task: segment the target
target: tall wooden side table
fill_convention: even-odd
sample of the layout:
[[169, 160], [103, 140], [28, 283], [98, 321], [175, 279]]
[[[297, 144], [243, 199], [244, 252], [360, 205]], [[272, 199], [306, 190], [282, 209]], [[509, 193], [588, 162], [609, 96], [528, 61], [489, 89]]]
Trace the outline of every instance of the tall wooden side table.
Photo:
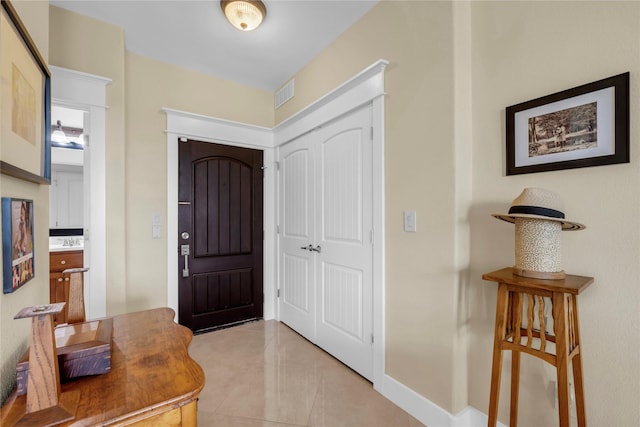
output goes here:
[[[517, 427], [520, 359], [521, 352], [540, 358], [557, 368], [558, 403], [560, 427], [569, 427], [569, 363], [572, 363], [575, 391], [578, 426], [586, 426], [581, 353], [577, 300], [577, 295], [593, 282], [593, 277], [566, 275], [565, 279], [557, 280], [546, 280], [530, 278], [516, 275], [513, 268], [506, 268], [482, 275], [485, 280], [499, 283], [497, 300], [488, 426], [496, 426], [498, 409], [503, 350], [512, 350], [510, 413], [510, 426]], [[554, 333], [547, 332], [545, 325], [547, 321], [545, 306], [550, 300], [552, 317], [554, 324]], [[555, 343], [555, 352], [551, 351], [547, 342]], [[523, 319], [523, 306], [527, 317]]]

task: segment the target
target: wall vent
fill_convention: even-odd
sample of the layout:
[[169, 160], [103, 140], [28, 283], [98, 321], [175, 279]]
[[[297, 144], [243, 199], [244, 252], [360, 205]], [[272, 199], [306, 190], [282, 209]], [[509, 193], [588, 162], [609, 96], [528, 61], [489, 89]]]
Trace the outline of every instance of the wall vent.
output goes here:
[[292, 79], [287, 83], [275, 93], [275, 109], [277, 109], [289, 100], [294, 97], [294, 79]]

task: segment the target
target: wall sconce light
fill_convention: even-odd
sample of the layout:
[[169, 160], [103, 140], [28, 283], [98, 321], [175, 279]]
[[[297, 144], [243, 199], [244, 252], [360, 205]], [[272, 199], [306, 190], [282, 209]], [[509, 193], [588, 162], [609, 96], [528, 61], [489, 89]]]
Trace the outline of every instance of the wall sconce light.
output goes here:
[[242, 31], [252, 31], [260, 25], [266, 15], [266, 8], [263, 2], [259, 0], [221, 0], [220, 3], [223, 11], [227, 19], [233, 26]]
[[53, 131], [51, 135], [51, 139], [53, 142], [62, 143], [67, 143], [69, 142], [63, 130], [62, 129], [61, 121], [59, 119], [57, 122], [57, 129]]

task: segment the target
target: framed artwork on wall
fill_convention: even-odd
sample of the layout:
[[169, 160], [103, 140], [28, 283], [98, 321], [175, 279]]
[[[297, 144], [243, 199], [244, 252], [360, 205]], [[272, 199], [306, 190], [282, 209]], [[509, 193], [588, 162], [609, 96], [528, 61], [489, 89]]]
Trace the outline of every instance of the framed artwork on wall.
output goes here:
[[0, 173], [41, 184], [49, 184], [51, 175], [50, 157], [51, 149], [51, 107], [50, 74], [47, 66], [14, 8], [8, 0], [0, 0], [0, 70], [0, 97], [2, 114], [0, 118]]
[[506, 108], [506, 174], [510, 175], [622, 163], [630, 162], [629, 147], [629, 72], [515, 105]]
[[35, 277], [34, 252], [34, 213], [32, 200], [3, 197], [1, 201], [3, 260], [3, 293], [12, 293]]

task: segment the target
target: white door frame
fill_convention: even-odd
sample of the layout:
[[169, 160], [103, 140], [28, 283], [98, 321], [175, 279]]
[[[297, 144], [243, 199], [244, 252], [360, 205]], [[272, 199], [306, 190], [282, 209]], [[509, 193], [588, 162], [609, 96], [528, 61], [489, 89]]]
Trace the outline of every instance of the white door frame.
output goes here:
[[[362, 106], [321, 125], [285, 144], [278, 147], [278, 159], [280, 164], [279, 189], [280, 225], [279, 278], [278, 283], [281, 287], [278, 309], [280, 320], [369, 380], [373, 381], [373, 241], [373, 137], [372, 102]], [[333, 197], [338, 197], [341, 202], [353, 202], [358, 204], [343, 214], [353, 215], [343, 229], [325, 230], [342, 217], [324, 210], [326, 204]], [[337, 177], [346, 192], [353, 191], [348, 201], [343, 199], [346, 193], [327, 193], [326, 185], [332, 186], [331, 179]], [[338, 277], [326, 282], [324, 275], [339, 272], [350, 279], [343, 282]], [[337, 310], [346, 317], [325, 318], [327, 307]], [[285, 189], [302, 184], [292, 192], [307, 195], [292, 199]], [[322, 253], [306, 251], [308, 245], [321, 245]], [[362, 315], [352, 323], [345, 320], [360, 310]], [[339, 305], [333, 305], [334, 297], [343, 290]], [[361, 285], [360, 290], [350, 293], [345, 290], [354, 290]], [[345, 150], [339, 154], [336, 158], [336, 150]], [[330, 170], [332, 177], [324, 175]]]
[[189, 113], [168, 108], [162, 108], [167, 116], [166, 142], [167, 146], [167, 290], [167, 305], [174, 310], [178, 322], [178, 288], [179, 284], [178, 259], [178, 138], [186, 138], [201, 141], [263, 150], [264, 176], [263, 199], [263, 228], [264, 232], [263, 269], [263, 286], [264, 296], [263, 318], [274, 319], [274, 299], [269, 297], [274, 294], [276, 253], [275, 248], [275, 232], [276, 174], [274, 161], [273, 134], [271, 129]]
[[89, 150], [85, 153], [84, 170], [85, 181], [89, 180], [89, 187], [85, 187], [84, 210], [84, 266], [91, 268], [85, 275], [85, 305], [87, 318], [98, 318], [106, 316], [106, 159], [105, 152], [106, 130], [106, 86], [112, 83], [111, 79], [54, 66], [50, 66], [52, 86], [52, 104], [80, 110], [88, 113], [89, 133]]
[[385, 242], [384, 173], [384, 72], [389, 62], [383, 60], [379, 60], [334, 90], [280, 124], [274, 128], [275, 145], [279, 146], [333, 119], [341, 116], [368, 103], [372, 104], [373, 152], [373, 228], [374, 232], [373, 245], [373, 333], [374, 337], [373, 354], [373, 383], [376, 388], [383, 383], [384, 376], [385, 304], [384, 284], [385, 280]]
[[272, 129], [219, 119], [167, 108], [162, 109], [167, 115], [167, 282], [167, 304], [178, 313], [178, 303], [178, 138], [182, 137], [243, 147], [264, 149], [265, 176], [264, 199], [264, 229], [265, 233], [264, 250], [264, 319], [279, 319], [276, 308], [277, 258], [277, 169], [275, 148], [332, 119], [368, 103], [372, 103], [373, 127], [373, 221], [374, 235], [373, 262], [374, 368], [374, 386], [382, 384], [384, 377], [384, 313], [385, 242], [384, 215], [384, 74], [388, 61], [379, 60], [337, 88]]

